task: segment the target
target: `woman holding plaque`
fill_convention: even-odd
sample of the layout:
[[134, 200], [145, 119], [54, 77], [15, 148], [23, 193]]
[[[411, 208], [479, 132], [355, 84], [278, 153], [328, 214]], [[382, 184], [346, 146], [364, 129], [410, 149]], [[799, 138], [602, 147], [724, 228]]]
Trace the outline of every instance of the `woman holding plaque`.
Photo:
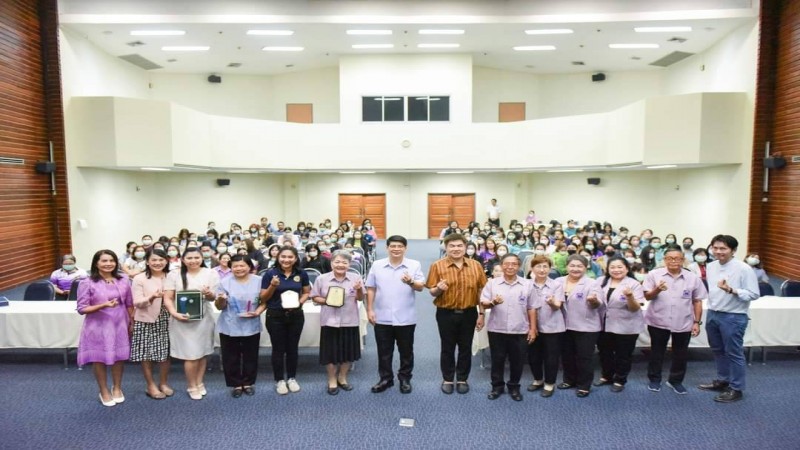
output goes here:
[[[79, 366], [93, 363], [93, 372], [100, 390], [99, 399], [103, 405], [109, 407], [124, 402], [125, 398], [121, 389], [121, 385], [125, 361], [130, 358], [130, 328], [133, 318], [133, 306], [130, 283], [118, 273], [119, 265], [116, 254], [110, 250], [100, 250], [93, 255], [90, 277], [80, 282], [77, 294], [77, 312], [85, 317], [80, 336], [77, 360]], [[112, 380], [113, 385], [110, 392], [107, 386], [107, 366], [111, 366]]]
[[315, 280], [311, 293], [312, 301], [321, 305], [320, 364], [326, 366], [328, 381], [327, 394], [336, 395], [340, 389], [348, 391], [354, 389], [347, 381], [347, 376], [352, 362], [359, 360], [361, 355], [360, 343], [358, 302], [364, 299], [363, 281], [360, 275], [348, 272], [352, 256], [349, 251], [338, 250], [333, 253], [332, 272], [321, 275]]
[[187, 381], [187, 394], [194, 400], [200, 400], [207, 394], [203, 381], [206, 370], [206, 356], [214, 352], [213, 338], [214, 330], [214, 322], [208, 302], [213, 301], [220, 281], [217, 272], [212, 269], [202, 267], [202, 255], [197, 247], [189, 247], [184, 252], [179, 270], [170, 270], [164, 283], [164, 298], [166, 307], [172, 317], [169, 327], [170, 343], [170, 355], [175, 358], [184, 360], [184, 370]]
[[304, 323], [303, 305], [309, 297], [310, 287], [308, 275], [301, 269], [297, 249], [287, 244], [279, 249], [277, 265], [263, 274], [260, 297], [262, 303], [266, 302], [266, 315], [265, 324], [271, 340], [272, 346], [271, 360], [277, 393], [283, 396], [289, 392], [298, 392], [300, 387], [295, 378], [298, 358], [298, 346]]
[[251, 273], [254, 268], [251, 257], [244, 255], [237, 255], [231, 258], [231, 270], [233, 275], [221, 280], [216, 299], [215, 305], [221, 312], [217, 322], [217, 329], [220, 339], [221, 355], [226, 385], [233, 388], [231, 395], [238, 399], [243, 393], [252, 396], [255, 392], [254, 384], [256, 380], [261, 327], [257, 317], [267, 308], [261, 306], [259, 301], [261, 277]]

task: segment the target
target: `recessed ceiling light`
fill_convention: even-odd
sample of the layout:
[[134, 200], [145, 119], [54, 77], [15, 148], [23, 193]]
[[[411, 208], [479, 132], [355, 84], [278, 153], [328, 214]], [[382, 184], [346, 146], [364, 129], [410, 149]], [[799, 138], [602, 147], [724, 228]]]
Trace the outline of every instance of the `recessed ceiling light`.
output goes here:
[[556, 170], [549, 170], [546, 172], [551, 173], [568, 173], [583, 172], [583, 169], [558, 169]]
[[248, 30], [247, 35], [271, 36], [286, 36], [293, 35], [295, 31], [289, 30], [259, 30], [255, 29], [253, 30]]
[[385, 49], [392, 48], [395, 46], [392, 44], [356, 44], [352, 45], [353, 50], [354, 49]]
[[465, 32], [465, 30], [455, 29], [422, 29], [417, 32], [422, 35], [463, 35]]
[[648, 169], [658, 169], [675, 168], [678, 166], [673, 164], [672, 164], [669, 164], [665, 165], [657, 165], [645, 167]]
[[166, 46], [162, 47], [162, 51], [184, 51], [188, 52], [197, 51], [206, 51], [210, 50], [210, 46]]
[[169, 168], [151, 167], [142, 167], [141, 170], [146, 171], [170, 171], [170, 169]]
[[293, 46], [266, 46], [261, 49], [264, 51], [287, 52], [296, 52], [303, 51], [305, 47]]
[[370, 30], [352, 29], [345, 32], [349, 35], [392, 35], [392, 30], [385, 30], [374, 29]]
[[517, 46], [513, 47], [514, 50], [519, 51], [548, 51], [555, 50], [557, 47], [550, 45], [535, 45], [533, 46]]
[[659, 48], [659, 44], [636, 44], [633, 43], [629, 44], [609, 44], [609, 48], [616, 49], [654, 49]]
[[645, 33], [650, 32], [687, 32], [692, 31], [692, 26], [655, 26], [651, 27], [634, 27], [635, 32]]
[[525, 30], [525, 33], [529, 35], [541, 35], [562, 34], [569, 34], [573, 33], [573, 29], [532, 29], [530, 30]]
[[135, 36], [181, 36], [186, 34], [186, 32], [182, 30], [134, 30], [130, 32], [130, 35]]
[[417, 47], [420, 48], [456, 48], [460, 47], [460, 44], [454, 43], [424, 43], [422, 44], [418, 44]]

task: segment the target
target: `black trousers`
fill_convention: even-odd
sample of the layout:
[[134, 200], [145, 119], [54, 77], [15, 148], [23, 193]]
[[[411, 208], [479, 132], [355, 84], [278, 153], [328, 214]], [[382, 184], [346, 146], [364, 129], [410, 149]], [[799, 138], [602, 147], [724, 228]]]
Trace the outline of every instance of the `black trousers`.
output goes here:
[[298, 346], [304, 323], [304, 315], [302, 309], [290, 310], [268, 310], [266, 314], [265, 324], [271, 340], [272, 350], [271, 361], [275, 382], [296, 377], [298, 358]]
[[638, 334], [618, 334], [606, 332], [602, 332], [599, 337], [598, 346], [601, 364], [601, 374], [602, 378], [624, 385], [627, 381], [627, 377], [630, 372], [632, 364], [632, 356], [638, 336]]
[[379, 376], [381, 381], [389, 381], [394, 379], [392, 366], [395, 343], [399, 352], [400, 364], [398, 372], [398, 380], [411, 380], [414, 363], [414, 355], [413, 350], [415, 329], [416, 325], [396, 326], [381, 324], [376, 324], [374, 327], [376, 343], [378, 355], [378, 368]]
[[[526, 354], [527, 340], [527, 334], [508, 334], [504, 333], [488, 332], [488, 336], [491, 355], [491, 384], [493, 389], [501, 389], [507, 385], [509, 389], [519, 388], [524, 365], [524, 355]], [[508, 383], [504, 382], [504, 369], [506, 360], [509, 360], [510, 371]]]
[[580, 390], [590, 390], [593, 378], [593, 366], [592, 361], [595, 347], [598, 340], [599, 332], [583, 332], [567, 330], [565, 334], [565, 338], [562, 349], [562, 362], [564, 370], [563, 377], [564, 382], [576, 386]]
[[[441, 344], [440, 363], [443, 379], [448, 382], [457, 381], [467, 381], [471, 370], [472, 350], [472, 345], [478, 313], [476, 308], [470, 308], [463, 310], [453, 310], [438, 308], [436, 315]], [[457, 360], [455, 355], [456, 347], [458, 351]]]
[[661, 382], [662, 378], [662, 367], [668, 341], [672, 338], [672, 361], [668, 380], [671, 384], [682, 383], [686, 373], [689, 343], [691, 338], [691, 332], [674, 333], [669, 330], [648, 326], [648, 330], [651, 338], [651, 352], [648, 367], [648, 377], [650, 381], [657, 382]]
[[562, 342], [564, 338], [564, 332], [559, 333], [540, 333], [532, 344], [528, 346], [528, 361], [534, 380], [538, 381], [543, 380], [547, 384], [551, 385], [556, 383], [561, 353]]
[[220, 342], [221, 358], [227, 387], [234, 387], [249, 386], [255, 384], [257, 374], [260, 333], [250, 336], [234, 337], [220, 333]]

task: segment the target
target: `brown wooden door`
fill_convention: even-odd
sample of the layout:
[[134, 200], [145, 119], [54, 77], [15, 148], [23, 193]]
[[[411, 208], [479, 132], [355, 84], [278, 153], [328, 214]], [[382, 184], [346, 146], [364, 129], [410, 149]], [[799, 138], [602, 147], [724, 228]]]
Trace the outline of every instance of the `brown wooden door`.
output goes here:
[[355, 225], [360, 226], [364, 219], [370, 219], [376, 233], [379, 238], [386, 238], [386, 203], [385, 194], [339, 194], [339, 224], [350, 220]]
[[509, 122], [522, 121], [526, 120], [526, 104], [523, 102], [509, 102], [505, 103], [499, 103], [499, 111], [498, 122]]
[[313, 123], [313, 104], [286, 104], [286, 122], [303, 123]]
[[451, 221], [456, 220], [461, 228], [466, 227], [471, 221], [475, 220], [475, 193], [467, 194], [428, 194], [428, 216], [429, 238], [438, 239], [442, 229], [448, 226]]

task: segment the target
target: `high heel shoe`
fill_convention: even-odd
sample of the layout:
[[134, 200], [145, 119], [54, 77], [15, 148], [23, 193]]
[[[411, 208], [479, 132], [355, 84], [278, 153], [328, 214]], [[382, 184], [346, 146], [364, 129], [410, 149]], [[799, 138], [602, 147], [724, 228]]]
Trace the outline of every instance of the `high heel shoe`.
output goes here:
[[99, 399], [102, 405], [106, 407], [111, 407], [116, 405], [116, 403], [113, 399], [113, 396], [112, 399], [113, 400], [105, 401], [103, 398], [102, 394], [99, 394]]

